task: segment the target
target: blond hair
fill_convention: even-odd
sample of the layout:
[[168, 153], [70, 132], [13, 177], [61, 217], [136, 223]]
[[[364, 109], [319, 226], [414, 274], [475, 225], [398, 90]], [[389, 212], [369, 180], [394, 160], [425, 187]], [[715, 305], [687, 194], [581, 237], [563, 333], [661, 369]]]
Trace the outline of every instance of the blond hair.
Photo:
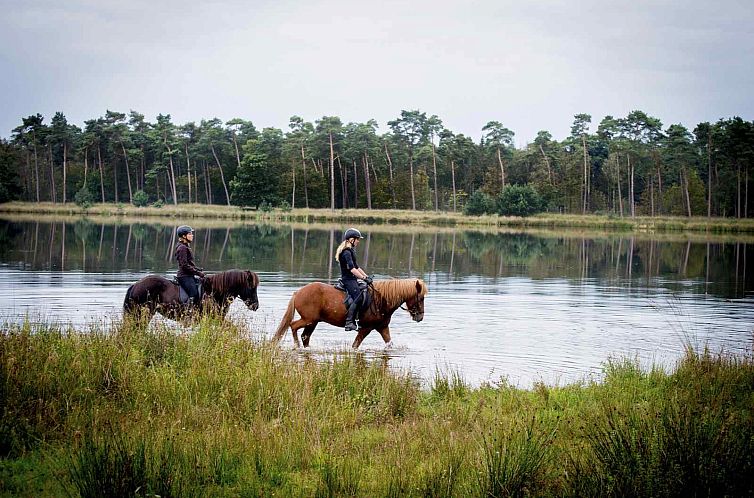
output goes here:
[[345, 248], [349, 248], [353, 246], [349, 241], [350, 240], [344, 240], [338, 247], [336, 250], [335, 255], [335, 260], [339, 262], [339, 257], [342, 252]]

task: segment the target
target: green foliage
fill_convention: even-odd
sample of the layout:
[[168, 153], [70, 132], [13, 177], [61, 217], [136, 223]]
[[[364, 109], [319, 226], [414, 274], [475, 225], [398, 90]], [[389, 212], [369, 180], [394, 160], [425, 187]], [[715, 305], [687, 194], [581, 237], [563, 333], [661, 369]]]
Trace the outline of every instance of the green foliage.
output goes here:
[[545, 208], [544, 203], [541, 197], [533, 186], [529, 185], [508, 185], [502, 191], [497, 200], [497, 213], [504, 216], [528, 216], [540, 212]]
[[483, 454], [483, 471], [479, 478], [480, 495], [485, 496], [511, 496], [542, 495], [546, 487], [546, 480], [545, 470], [553, 456], [552, 445], [557, 431], [533, 420], [523, 427], [508, 427], [500, 423], [496, 424], [489, 435], [484, 437]]
[[278, 191], [279, 178], [267, 156], [262, 150], [264, 144], [257, 140], [250, 140], [244, 147], [246, 154], [234, 179], [230, 182], [231, 196], [231, 202], [236, 205], [249, 206], [260, 208], [262, 204], [273, 206], [279, 202]]
[[94, 196], [91, 191], [88, 187], [84, 186], [75, 194], [74, 201], [80, 208], [86, 209], [90, 207], [94, 202]]
[[495, 202], [493, 198], [480, 190], [476, 190], [468, 199], [464, 207], [464, 214], [475, 216], [494, 213], [495, 209]]
[[162, 208], [164, 205], [164, 201], [161, 199], [157, 199], [153, 204], [152, 202], [152, 207], [157, 208]]
[[137, 190], [133, 195], [132, 202], [134, 206], [139, 207], [147, 207], [149, 200], [148, 195], [142, 190]]
[[609, 363], [603, 384], [551, 387], [539, 384], [530, 392], [505, 385], [468, 388], [455, 375], [445, 379], [438, 372], [431, 392], [423, 392], [409, 375], [397, 374], [370, 359], [349, 354], [303, 361], [265, 343], [251, 340], [252, 332], [212, 317], [198, 322], [191, 335], [152, 325], [144, 331], [135, 323], [116, 324], [107, 332], [94, 328], [84, 334], [43, 325], [5, 325], [0, 334], [0, 393], [4, 402], [0, 417], [0, 494], [49, 495], [271, 496], [677, 496], [678, 490], [706, 497], [711, 489], [728, 496], [750, 496], [754, 490], [754, 432], [750, 411], [754, 359], [689, 353], [670, 375], [661, 370], [644, 371], [631, 361]]
[[3, 139], [0, 139], [0, 203], [7, 202], [19, 198], [21, 193], [20, 183], [20, 179], [16, 171], [17, 165], [20, 163], [21, 159], [18, 149], [7, 142]]

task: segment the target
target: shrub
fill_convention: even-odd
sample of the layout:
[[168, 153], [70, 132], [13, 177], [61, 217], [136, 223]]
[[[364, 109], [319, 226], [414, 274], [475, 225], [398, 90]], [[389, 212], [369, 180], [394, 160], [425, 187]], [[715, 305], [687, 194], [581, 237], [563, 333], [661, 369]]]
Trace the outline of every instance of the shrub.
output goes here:
[[507, 216], [526, 216], [540, 212], [544, 209], [544, 204], [542, 198], [533, 186], [527, 185], [510, 185], [505, 187], [497, 199], [497, 211], [500, 215]]
[[269, 212], [273, 210], [273, 206], [272, 204], [267, 202], [268, 201], [263, 201], [259, 204], [258, 209], [263, 212]]
[[147, 206], [149, 201], [148, 196], [143, 190], [139, 190], [134, 193], [132, 200], [132, 204], [137, 207], [143, 207]]
[[486, 214], [490, 214], [494, 212], [495, 208], [494, 200], [488, 195], [481, 191], [479, 189], [469, 197], [463, 212], [467, 215], [472, 215], [476, 216]]
[[90, 208], [94, 201], [94, 197], [89, 189], [85, 185], [75, 194], [74, 198], [74, 202], [80, 207], [84, 209]]
[[164, 203], [162, 199], [157, 199], [152, 205], [152, 207], [159, 208], [163, 207], [164, 205]]
[[289, 212], [293, 209], [292, 208], [290, 204], [287, 200], [283, 200], [280, 204], [279, 206], [282, 211], [285, 212]]

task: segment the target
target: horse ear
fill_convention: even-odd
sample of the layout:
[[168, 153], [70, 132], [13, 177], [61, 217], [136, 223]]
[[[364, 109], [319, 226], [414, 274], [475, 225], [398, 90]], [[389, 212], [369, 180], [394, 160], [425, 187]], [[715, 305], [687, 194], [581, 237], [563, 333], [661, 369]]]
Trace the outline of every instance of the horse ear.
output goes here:
[[418, 279], [416, 281], [416, 285], [417, 293], [420, 294], [421, 294], [423, 286], [422, 285], [422, 281]]

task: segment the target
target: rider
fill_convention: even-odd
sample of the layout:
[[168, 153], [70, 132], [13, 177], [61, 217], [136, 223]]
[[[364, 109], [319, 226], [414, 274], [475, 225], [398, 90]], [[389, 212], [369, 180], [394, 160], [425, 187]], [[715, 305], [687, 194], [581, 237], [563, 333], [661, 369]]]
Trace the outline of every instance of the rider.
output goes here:
[[341, 270], [341, 278], [345, 288], [352, 300], [347, 312], [345, 327], [346, 331], [356, 330], [355, 316], [361, 301], [361, 291], [359, 288], [357, 279], [364, 279], [368, 284], [372, 284], [372, 278], [365, 273], [359, 266], [356, 261], [356, 256], [355, 249], [358, 245], [362, 236], [359, 230], [353, 228], [349, 228], [344, 232], [343, 241], [336, 250], [335, 259], [339, 262]]
[[190, 246], [194, 237], [194, 230], [189, 226], [183, 225], [177, 228], [176, 234], [178, 235], [179, 241], [175, 250], [175, 257], [178, 263], [177, 279], [181, 287], [186, 291], [189, 296], [189, 304], [199, 305], [200, 301], [200, 295], [196, 285], [195, 276], [203, 278], [205, 275], [202, 268], [197, 268], [194, 263], [193, 256]]

